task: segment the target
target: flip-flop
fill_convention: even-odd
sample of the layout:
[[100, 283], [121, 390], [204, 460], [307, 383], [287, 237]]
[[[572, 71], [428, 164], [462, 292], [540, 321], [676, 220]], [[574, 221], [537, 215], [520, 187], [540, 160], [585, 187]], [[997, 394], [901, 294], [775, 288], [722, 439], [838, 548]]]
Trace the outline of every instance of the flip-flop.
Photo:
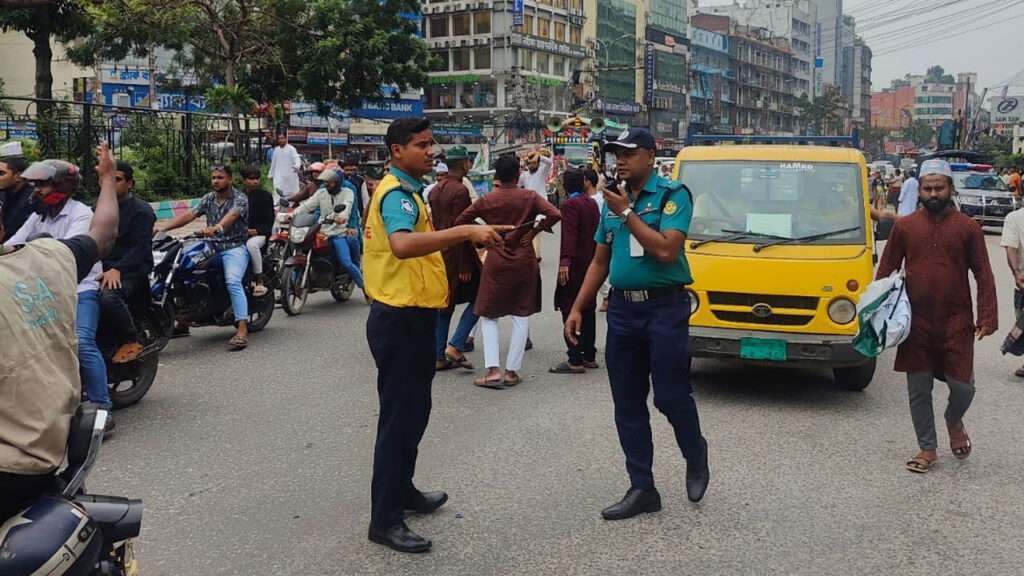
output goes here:
[[522, 376], [516, 375], [514, 379], [503, 378], [501, 382], [504, 387], [512, 387], [516, 386], [522, 382]]
[[930, 459], [919, 454], [906, 463], [906, 467], [909, 471], [920, 474], [927, 473], [935, 463], [937, 459]]
[[950, 430], [950, 446], [953, 453], [956, 458], [962, 460], [970, 456], [972, 449], [971, 442], [966, 430], [965, 426], [962, 421], [960, 422], [961, 430], [958, 434]]
[[446, 354], [446, 358], [449, 363], [454, 367], [459, 367], [472, 370], [474, 366], [464, 355], [460, 358], [456, 357]]
[[564, 361], [548, 369], [550, 373], [559, 374], [582, 374], [586, 372], [586, 368], [582, 366], [573, 368], [568, 362]]
[[256, 285], [253, 290], [253, 297], [261, 297], [265, 296], [268, 292], [267, 286], [260, 285]]
[[229, 345], [233, 347], [237, 350], [241, 350], [247, 347], [247, 338], [241, 337], [237, 334], [229, 340]]
[[583, 361], [583, 366], [588, 369], [596, 369], [600, 368], [600, 366], [597, 362], [593, 361]]
[[437, 372], [450, 370], [454, 368], [455, 366], [451, 361], [447, 359], [443, 361], [435, 361], [435, 371]]
[[485, 377], [481, 377], [474, 380], [474, 384], [477, 386], [491, 389], [502, 390], [505, 386], [501, 379], [495, 380], [489, 380]]

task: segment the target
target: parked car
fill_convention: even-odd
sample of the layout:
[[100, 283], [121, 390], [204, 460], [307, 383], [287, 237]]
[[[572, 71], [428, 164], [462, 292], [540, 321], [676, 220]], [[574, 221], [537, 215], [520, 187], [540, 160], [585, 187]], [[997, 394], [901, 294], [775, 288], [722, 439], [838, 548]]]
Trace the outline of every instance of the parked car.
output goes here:
[[959, 208], [961, 212], [977, 220], [983, 225], [1002, 226], [1006, 216], [1020, 207], [1020, 199], [1011, 192], [1003, 181], [988, 165], [966, 164], [952, 164], [955, 189], [957, 191]]

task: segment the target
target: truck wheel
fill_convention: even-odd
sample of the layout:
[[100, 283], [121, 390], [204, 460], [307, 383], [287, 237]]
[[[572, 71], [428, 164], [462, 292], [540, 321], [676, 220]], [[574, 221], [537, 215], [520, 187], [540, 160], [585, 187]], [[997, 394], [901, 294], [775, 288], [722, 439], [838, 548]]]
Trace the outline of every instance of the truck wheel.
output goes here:
[[863, 365], [853, 367], [833, 368], [834, 377], [837, 385], [840, 389], [852, 391], [860, 391], [865, 389], [870, 383], [873, 377], [876, 366], [876, 360], [872, 359]]

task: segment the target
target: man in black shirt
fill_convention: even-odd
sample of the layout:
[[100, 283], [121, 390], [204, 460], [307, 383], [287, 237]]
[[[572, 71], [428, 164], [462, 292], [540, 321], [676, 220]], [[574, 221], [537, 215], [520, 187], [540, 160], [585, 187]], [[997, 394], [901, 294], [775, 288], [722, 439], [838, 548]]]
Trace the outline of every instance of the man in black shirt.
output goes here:
[[249, 204], [248, 238], [246, 246], [250, 259], [250, 264], [256, 277], [256, 285], [253, 291], [254, 297], [261, 297], [267, 293], [267, 289], [264, 284], [262, 261], [262, 250], [271, 234], [275, 216], [273, 196], [261, 186], [261, 173], [258, 167], [248, 164], [239, 171], [243, 180], [244, 192], [248, 196]]
[[0, 158], [0, 209], [2, 209], [2, 220], [3, 234], [0, 238], [8, 238], [14, 235], [21, 227], [32, 213], [32, 208], [29, 202], [35, 187], [21, 177], [27, 166], [24, 156], [9, 156]]
[[99, 297], [103, 318], [116, 333], [120, 346], [111, 360], [115, 363], [126, 363], [137, 359], [143, 348], [138, 338], [137, 327], [133, 324], [131, 309], [137, 309], [147, 296], [150, 288], [148, 276], [154, 266], [151, 247], [152, 231], [157, 218], [149, 204], [131, 194], [134, 184], [134, 171], [131, 165], [123, 161], [117, 161], [116, 188], [119, 212], [119, 225], [117, 238], [114, 248], [102, 262], [103, 272], [99, 279], [100, 287]]

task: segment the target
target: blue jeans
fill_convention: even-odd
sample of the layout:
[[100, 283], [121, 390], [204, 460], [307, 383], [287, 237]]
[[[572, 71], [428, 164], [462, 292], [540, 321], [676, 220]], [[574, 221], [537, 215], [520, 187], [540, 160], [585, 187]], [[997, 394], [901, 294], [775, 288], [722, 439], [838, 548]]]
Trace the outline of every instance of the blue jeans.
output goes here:
[[249, 317], [247, 300], [243, 285], [243, 281], [249, 262], [249, 256], [245, 244], [220, 252], [216, 255], [221, 261], [224, 271], [225, 284], [231, 300], [235, 321], [248, 321]]
[[439, 313], [436, 332], [436, 361], [442, 361], [446, 359], [445, 350], [447, 343], [460, 352], [465, 353], [466, 341], [478, 320], [478, 316], [473, 313], [475, 297], [467, 305], [461, 316], [455, 332], [450, 341], [446, 342], [453, 314], [447, 314], [443, 311]]
[[346, 240], [348, 241], [353, 258], [354, 263], [358, 268], [361, 264], [362, 248], [363, 247], [362, 238], [361, 232], [357, 237], [350, 236], [346, 236]]
[[331, 238], [338, 261], [342, 267], [349, 275], [359, 288], [363, 289], [363, 279], [359, 267], [353, 262], [353, 253], [358, 254], [358, 239], [347, 235], [335, 236]]
[[107, 408], [111, 406], [105, 362], [97, 345], [96, 338], [100, 315], [100, 306], [99, 293], [96, 289], [78, 293], [76, 324], [76, 330], [79, 348], [80, 375], [83, 388], [89, 401]]

